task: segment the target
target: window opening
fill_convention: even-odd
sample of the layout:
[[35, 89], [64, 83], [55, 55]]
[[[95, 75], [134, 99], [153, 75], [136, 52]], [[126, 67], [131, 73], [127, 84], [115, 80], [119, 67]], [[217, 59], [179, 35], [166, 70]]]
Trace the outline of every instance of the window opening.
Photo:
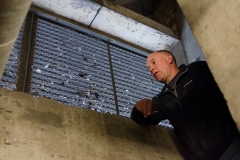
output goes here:
[[[130, 117], [130, 113], [136, 102], [142, 98], [150, 98], [161, 91], [163, 84], [157, 82], [152, 79], [145, 66], [145, 62], [147, 54], [115, 41], [93, 33], [85, 34], [89, 31], [80, 28], [70, 24], [64, 25], [58, 20], [54, 22], [52, 17], [45, 15], [38, 14], [38, 16], [34, 16], [36, 29], [34, 33], [34, 42], [32, 57], [32, 61], [27, 62], [31, 65], [31, 72], [28, 81], [29, 92], [36, 97], [42, 96], [60, 101], [65, 104], [94, 110], [105, 113], [118, 114], [122, 116]], [[2, 78], [0, 82], [0, 86], [12, 90], [16, 90], [17, 72], [19, 61], [20, 52], [22, 45], [22, 39], [24, 32], [24, 27], [25, 23], [23, 23], [19, 36], [13, 49]], [[158, 124], [171, 129], [173, 128], [167, 119]], [[114, 82], [115, 87], [112, 86]], [[116, 109], [116, 102], [118, 107]], [[35, 14], [31, 12], [29, 14]], [[111, 62], [109, 58], [110, 54]]]

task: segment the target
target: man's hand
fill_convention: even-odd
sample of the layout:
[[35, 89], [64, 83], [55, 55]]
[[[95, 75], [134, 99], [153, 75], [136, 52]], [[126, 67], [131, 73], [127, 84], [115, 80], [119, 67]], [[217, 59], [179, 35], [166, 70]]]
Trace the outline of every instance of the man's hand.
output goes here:
[[139, 112], [143, 113], [145, 118], [151, 114], [152, 114], [152, 100], [148, 99], [144, 98], [146, 99], [143, 99], [137, 102], [135, 108], [136, 106], [136, 108]]

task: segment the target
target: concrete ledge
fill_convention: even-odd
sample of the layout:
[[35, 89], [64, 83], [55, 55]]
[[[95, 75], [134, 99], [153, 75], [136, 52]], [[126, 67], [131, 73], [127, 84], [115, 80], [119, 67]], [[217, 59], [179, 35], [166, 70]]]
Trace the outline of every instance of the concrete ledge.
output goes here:
[[154, 126], [142, 127], [136, 124], [127, 118], [114, 115], [104, 114], [89, 110], [66, 106], [56, 101], [45, 98], [35, 98], [29, 94], [1, 89], [0, 90], [0, 121], [1, 125], [0, 134], [0, 159], [16, 159], [20, 160], [31, 159], [67, 159], [71, 160], [76, 159], [85, 160], [89, 159], [106, 160], [124, 160], [157, 159], [182, 160], [171, 138], [172, 132], [163, 128]]

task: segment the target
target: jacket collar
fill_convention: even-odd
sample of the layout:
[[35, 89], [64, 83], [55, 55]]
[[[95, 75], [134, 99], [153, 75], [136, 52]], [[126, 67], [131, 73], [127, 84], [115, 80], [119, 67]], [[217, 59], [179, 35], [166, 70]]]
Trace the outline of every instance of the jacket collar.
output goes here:
[[[188, 71], [188, 67], [184, 64], [183, 64], [179, 67], [180, 71], [179, 69], [180, 74], [178, 78], [177, 81], [179, 78], [180, 77], [185, 73]], [[160, 96], [167, 92], [168, 91], [168, 87], [165, 83], [165, 85], [162, 90], [159, 94], [158, 96]]]

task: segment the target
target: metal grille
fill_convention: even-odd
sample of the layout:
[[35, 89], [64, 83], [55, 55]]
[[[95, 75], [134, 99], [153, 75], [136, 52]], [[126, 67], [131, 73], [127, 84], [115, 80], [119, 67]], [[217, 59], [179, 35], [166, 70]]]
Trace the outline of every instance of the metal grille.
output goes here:
[[[110, 46], [111, 55], [113, 68], [114, 78], [118, 103], [119, 113], [122, 116], [130, 117], [131, 112], [133, 108], [137, 101], [143, 98], [148, 98], [150, 99], [161, 91], [164, 85], [152, 79], [145, 66], [146, 61], [146, 57], [140, 56], [136, 54], [120, 48], [114, 46]], [[173, 127], [168, 120], [163, 120], [158, 124], [170, 129], [173, 129]]]
[[36, 96], [43, 96], [58, 100], [68, 105], [73, 105], [103, 112], [116, 113], [110, 68], [107, 50], [107, 45], [98, 39], [84, 35], [68, 28], [56, 25], [52, 23], [39, 19], [38, 18], [36, 38], [32, 71], [31, 88], [30, 93]]
[[16, 90], [17, 76], [18, 69], [19, 65], [19, 62], [22, 45], [23, 34], [24, 34], [25, 21], [24, 21], [21, 28], [17, 39], [12, 49], [9, 59], [7, 63], [1, 79], [0, 82], [0, 86], [9, 90]]
[[130, 114], [133, 107], [137, 101], [145, 97], [146, 98], [150, 98], [160, 92], [163, 86], [161, 83], [157, 83], [152, 80], [151, 81], [151, 77], [147, 72], [145, 65], [146, 57], [140, 56], [125, 50], [112, 46], [110, 48], [112, 57], [113, 71], [115, 80], [117, 96], [120, 115], [130, 117]]
[[[42, 96], [57, 100], [65, 104], [95, 110], [101, 112], [107, 112], [113, 114], [119, 113], [119, 115], [129, 117], [132, 109], [137, 101], [143, 98], [150, 98], [161, 91], [163, 84], [157, 82], [152, 79], [145, 66], [145, 62], [146, 56], [136, 54], [136, 52], [130, 51], [128, 46], [125, 47], [129, 49], [124, 48], [122, 43], [119, 48], [114, 41], [108, 40], [116, 45], [108, 44], [100, 38], [96, 38], [65, 26], [37, 17], [36, 26], [35, 44], [33, 48], [33, 56], [30, 76], [28, 76], [31, 80], [29, 84], [30, 93], [37, 97]], [[17, 77], [22, 73], [18, 73], [19, 63], [25, 24], [23, 24], [19, 36], [13, 49], [2, 78], [0, 82], [0, 86], [11, 90], [16, 90]], [[159, 125], [172, 129], [173, 128], [167, 119], [159, 123]], [[115, 84], [115, 92], [113, 89], [113, 84]], [[111, 57], [111, 61], [109, 61], [109, 54]], [[111, 80], [114, 76], [114, 82]], [[116, 92], [116, 97], [113, 96]]]

